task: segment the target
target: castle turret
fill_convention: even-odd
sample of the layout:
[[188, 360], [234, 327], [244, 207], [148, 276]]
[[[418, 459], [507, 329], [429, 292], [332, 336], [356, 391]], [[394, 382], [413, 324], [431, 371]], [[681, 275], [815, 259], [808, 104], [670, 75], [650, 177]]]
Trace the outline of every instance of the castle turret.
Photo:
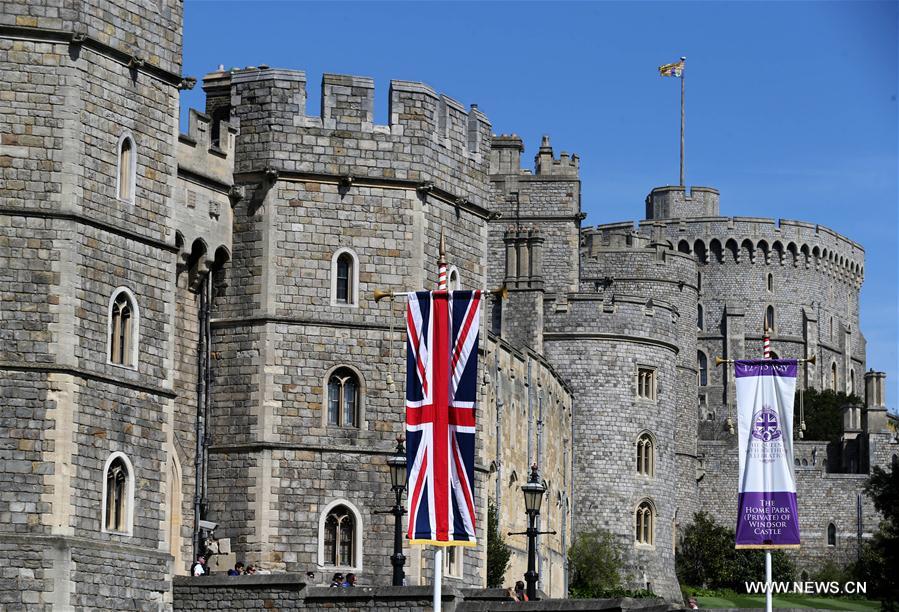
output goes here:
[[694, 186], [688, 192], [684, 186], [666, 186], [654, 188], [646, 198], [646, 220], [694, 217], [717, 217], [719, 213], [719, 192], [715, 188]]
[[888, 431], [888, 418], [885, 394], [886, 388], [886, 373], [870, 370], [864, 374], [865, 384], [865, 415], [864, 424], [866, 432], [875, 433]]

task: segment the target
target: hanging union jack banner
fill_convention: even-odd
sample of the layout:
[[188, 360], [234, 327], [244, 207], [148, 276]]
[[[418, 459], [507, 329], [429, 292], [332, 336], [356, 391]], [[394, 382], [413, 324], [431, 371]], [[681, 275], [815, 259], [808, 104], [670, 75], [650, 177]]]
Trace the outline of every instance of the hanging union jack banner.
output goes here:
[[406, 418], [409, 522], [408, 537], [412, 543], [452, 546], [475, 546], [474, 466], [479, 318], [481, 302], [481, 291], [435, 291], [410, 293], [408, 297], [407, 324]]

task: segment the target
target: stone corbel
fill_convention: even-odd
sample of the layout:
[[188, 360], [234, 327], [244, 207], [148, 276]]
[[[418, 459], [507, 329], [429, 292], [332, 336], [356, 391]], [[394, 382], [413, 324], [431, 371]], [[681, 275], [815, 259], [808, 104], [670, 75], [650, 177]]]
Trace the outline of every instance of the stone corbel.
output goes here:
[[245, 198], [245, 190], [243, 186], [232, 185], [229, 190], [227, 195], [230, 201], [232, 207], [237, 205], [241, 201]]
[[425, 180], [415, 187], [418, 194], [423, 196], [428, 194], [432, 192], [435, 188], [434, 182], [430, 180]]
[[279, 170], [269, 166], [264, 169], [264, 177], [266, 182], [270, 184], [275, 183], [278, 179], [280, 174]]
[[197, 80], [195, 77], [190, 76], [182, 77], [181, 81], [178, 86], [179, 91], [192, 90], [196, 86]]

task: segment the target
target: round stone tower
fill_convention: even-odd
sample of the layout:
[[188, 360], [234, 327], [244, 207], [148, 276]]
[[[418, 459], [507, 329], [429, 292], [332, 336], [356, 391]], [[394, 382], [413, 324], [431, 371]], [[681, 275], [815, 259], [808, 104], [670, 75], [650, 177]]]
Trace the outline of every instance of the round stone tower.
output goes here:
[[696, 372], [690, 360], [681, 356], [696, 349], [685, 330], [695, 318], [696, 272], [694, 260], [677, 252], [663, 240], [638, 235], [628, 223], [602, 233], [586, 230], [582, 233], [580, 292], [558, 297], [546, 310], [544, 345], [547, 356], [573, 388], [575, 398], [573, 435], [575, 453], [579, 463], [574, 482], [573, 529], [579, 533], [602, 529], [612, 532], [626, 553], [626, 566], [622, 573], [630, 588], [648, 588], [665, 597], [679, 598], [679, 589], [674, 572], [674, 527], [680, 512], [677, 502], [685, 454], [691, 462], [695, 455], [695, 422], [682, 424], [687, 381], [695, 380]]

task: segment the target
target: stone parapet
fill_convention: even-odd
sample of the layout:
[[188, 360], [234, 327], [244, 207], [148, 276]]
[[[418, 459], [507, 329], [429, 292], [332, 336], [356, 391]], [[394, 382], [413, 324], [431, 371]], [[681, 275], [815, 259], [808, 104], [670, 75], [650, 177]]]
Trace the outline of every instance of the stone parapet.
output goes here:
[[220, 91], [230, 77], [232, 119], [239, 124], [237, 172], [250, 172], [269, 167], [280, 171], [331, 175], [339, 177], [431, 183], [458, 199], [485, 206], [484, 178], [487, 174], [491, 133], [489, 120], [473, 105], [467, 110], [458, 102], [421, 83], [393, 80], [390, 85], [389, 124], [380, 126], [374, 122], [374, 83], [369, 77], [323, 74], [320, 116], [309, 116], [306, 112], [306, 74], [301, 71], [252, 67], [244, 69], [213, 73], [206, 78], [213, 90]]
[[[214, 610], [251, 611], [262, 609], [278, 609], [284, 611], [352, 610], [358, 612], [370, 611], [413, 612], [431, 608], [433, 593], [431, 586], [330, 588], [308, 585], [301, 574], [275, 574], [234, 577], [222, 576], [190, 577], [174, 577], [174, 611]], [[529, 602], [513, 602], [506, 589], [460, 589], [444, 585], [441, 598], [443, 609], [449, 612], [490, 612], [510, 609], [537, 612], [579, 612], [637, 610], [645, 612], [663, 612], [673, 608], [659, 598], [637, 599], [627, 598], [615, 599], [575, 600], [546, 599], [540, 592], [540, 600]]]

